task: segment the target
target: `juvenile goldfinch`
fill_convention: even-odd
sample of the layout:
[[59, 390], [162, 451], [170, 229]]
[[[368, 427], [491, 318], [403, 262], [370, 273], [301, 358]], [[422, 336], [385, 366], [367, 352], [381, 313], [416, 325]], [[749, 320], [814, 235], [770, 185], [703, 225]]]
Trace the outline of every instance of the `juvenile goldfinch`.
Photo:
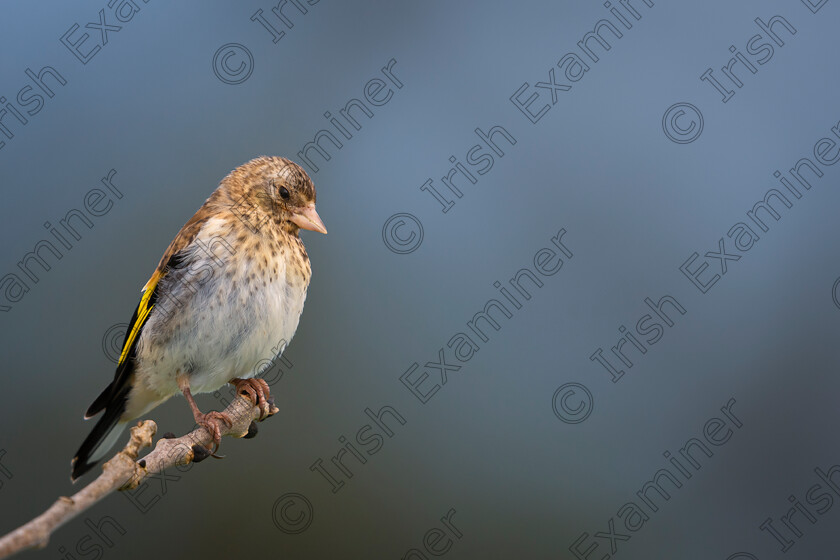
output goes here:
[[85, 419], [105, 411], [72, 460], [71, 480], [75, 480], [101, 460], [117, 440], [127, 423], [145, 414], [180, 391], [187, 400], [196, 422], [208, 430], [218, 448], [221, 422], [231, 424], [231, 419], [221, 412], [200, 413], [191, 394], [216, 391], [227, 382], [246, 392], [265, 414], [268, 409], [268, 385], [261, 379], [254, 379], [260, 364], [265, 364], [285, 348], [298, 326], [311, 274], [310, 262], [299, 233], [300, 228], [328, 233], [315, 208], [316, 194], [312, 181], [300, 166], [281, 157], [259, 157], [233, 170], [173, 239], [148, 282], [129, 326], [113, 380], [86, 411]]

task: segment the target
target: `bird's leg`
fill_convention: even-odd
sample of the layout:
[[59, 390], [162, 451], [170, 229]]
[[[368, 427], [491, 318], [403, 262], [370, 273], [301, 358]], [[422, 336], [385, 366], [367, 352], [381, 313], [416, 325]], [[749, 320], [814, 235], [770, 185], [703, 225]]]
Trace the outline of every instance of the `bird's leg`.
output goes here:
[[242, 378], [234, 378], [229, 381], [230, 384], [234, 385], [236, 392], [247, 395], [255, 406], [259, 406], [261, 414], [259, 420], [263, 420], [269, 413], [270, 409], [270, 388], [268, 384], [264, 379], [258, 378], [240, 379]]
[[195, 402], [190, 390], [188, 375], [179, 373], [176, 377], [180, 389], [187, 401], [192, 411], [196, 423], [207, 431], [211, 435], [214, 445], [211, 455], [215, 456], [215, 453], [220, 446], [221, 436], [220, 422], [224, 422], [229, 427], [233, 426], [233, 422], [228, 414], [220, 412], [214, 411], [206, 413], [202, 413]]

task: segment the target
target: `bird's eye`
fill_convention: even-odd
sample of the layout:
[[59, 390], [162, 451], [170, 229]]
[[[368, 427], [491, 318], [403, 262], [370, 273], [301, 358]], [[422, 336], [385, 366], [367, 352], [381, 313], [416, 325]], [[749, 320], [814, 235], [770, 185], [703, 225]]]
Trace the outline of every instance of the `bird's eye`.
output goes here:
[[279, 193], [282, 199], [287, 200], [290, 198], [290, 194], [288, 190], [284, 187], [281, 186], [279, 189]]

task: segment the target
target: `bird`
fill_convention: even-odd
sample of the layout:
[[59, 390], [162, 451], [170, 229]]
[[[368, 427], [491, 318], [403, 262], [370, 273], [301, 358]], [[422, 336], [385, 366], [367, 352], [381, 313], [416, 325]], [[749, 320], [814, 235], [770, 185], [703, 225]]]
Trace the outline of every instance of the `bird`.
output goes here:
[[127, 423], [145, 414], [180, 392], [186, 399], [196, 423], [206, 429], [213, 438], [214, 454], [220, 444], [222, 423], [233, 424], [226, 414], [214, 411], [201, 413], [192, 394], [214, 392], [229, 382], [254, 402], [264, 416], [269, 408], [269, 385], [255, 375], [283, 351], [298, 327], [311, 276], [311, 263], [299, 234], [301, 229], [328, 233], [316, 210], [316, 190], [310, 177], [299, 165], [282, 157], [260, 156], [232, 170], [172, 240], [147, 283], [143, 286], [139, 302], [129, 324], [113, 379], [86, 410], [85, 419], [102, 414], [71, 461], [71, 481], [75, 481], [97, 464], [116, 443]]

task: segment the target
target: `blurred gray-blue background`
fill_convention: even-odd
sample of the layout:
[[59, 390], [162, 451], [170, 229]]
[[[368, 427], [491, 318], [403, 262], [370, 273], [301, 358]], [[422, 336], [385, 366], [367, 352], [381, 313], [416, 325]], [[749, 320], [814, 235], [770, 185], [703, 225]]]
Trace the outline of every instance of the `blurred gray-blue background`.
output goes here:
[[[837, 548], [840, 494], [838, 380], [840, 307], [837, 145], [839, 134], [837, 0], [471, 2], [297, 1], [185, 2], [6, 2], [0, 25], [0, 183], [0, 312], [4, 405], [0, 410], [0, 530], [4, 533], [43, 511], [55, 498], [79, 489], [69, 483], [70, 458], [90, 427], [81, 414], [113, 375], [113, 354], [145, 283], [170, 240], [229, 170], [259, 154], [282, 155], [304, 164], [318, 188], [318, 208], [330, 235], [302, 233], [314, 270], [305, 310], [285, 362], [269, 373], [280, 413], [262, 425], [256, 440], [224, 440], [224, 458], [151, 480], [132, 495], [114, 495], [61, 529], [35, 558], [231, 557], [247, 551], [287, 558], [669, 558], [730, 560], [828, 557]], [[193, 424], [182, 398], [151, 412], [161, 431], [184, 433]], [[197, 399], [203, 408], [222, 408], [225, 392]], [[26, 256], [37, 248], [49, 271]], [[469, 322], [488, 305], [490, 321]], [[664, 318], [649, 309], [662, 298]]]

